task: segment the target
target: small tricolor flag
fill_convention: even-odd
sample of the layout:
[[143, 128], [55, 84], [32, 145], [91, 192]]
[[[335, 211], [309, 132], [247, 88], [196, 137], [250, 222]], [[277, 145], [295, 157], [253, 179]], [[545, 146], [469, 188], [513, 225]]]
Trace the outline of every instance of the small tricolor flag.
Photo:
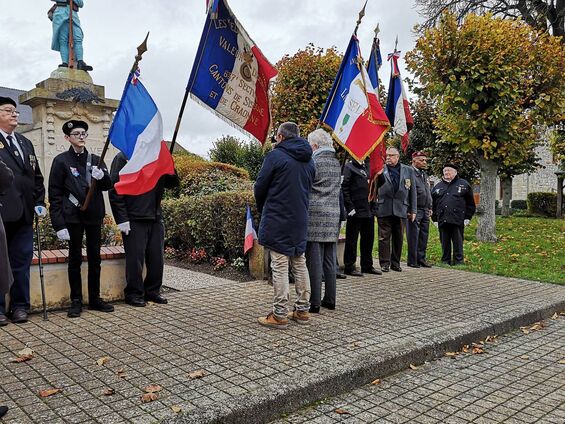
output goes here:
[[[226, 0], [211, 0], [211, 4], [187, 87], [192, 99], [213, 112], [226, 122], [262, 143], [266, 141], [271, 122], [269, 87], [277, 72], [247, 33], [228, 6]], [[218, 16], [213, 16], [214, 7]]]
[[120, 103], [109, 132], [109, 138], [112, 144], [122, 152], [128, 160], [127, 164], [119, 171], [119, 180], [114, 187], [117, 193], [121, 195], [137, 195], [145, 193], [153, 189], [162, 175], [169, 174], [174, 174], [174, 165], [172, 157], [163, 139], [163, 127], [161, 115], [155, 103], [139, 78], [139, 69], [129, 74]]
[[254, 240], [257, 240], [257, 235], [255, 230], [253, 226], [253, 221], [251, 213], [250, 206], [247, 204], [246, 219], [245, 235], [244, 242], [244, 255], [253, 247]]
[[[378, 71], [382, 64], [382, 58], [380, 48], [380, 40], [375, 36], [373, 42], [371, 53], [367, 66], [367, 72], [374, 90], [378, 98], [380, 98], [379, 94], [379, 82]], [[384, 168], [386, 148], [384, 141], [383, 141], [374, 149], [370, 156], [370, 177], [372, 181], [380, 171]]]
[[389, 87], [386, 109], [386, 113], [393, 128], [393, 132], [401, 137], [401, 146], [403, 151], [406, 152], [409, 144], [409, 132], [413, 126], [413, 120], [409, 108], [409, 104], [400, 75], [398, 64], [398, 60], [400, 56], [400, 52], [396, 51], [388, 55], [388, 59], [391, 63], [391, 77]]
[[343, 146], [354, 159], [361, 161], [381, 142], [390, 126], [388, 119], [379, 102], [366, 70], [361, 56], [357, 37], [353, 35], [350, 42], [327, 100], [320, 120], [331, 132], [332, 136], [339, 144]]

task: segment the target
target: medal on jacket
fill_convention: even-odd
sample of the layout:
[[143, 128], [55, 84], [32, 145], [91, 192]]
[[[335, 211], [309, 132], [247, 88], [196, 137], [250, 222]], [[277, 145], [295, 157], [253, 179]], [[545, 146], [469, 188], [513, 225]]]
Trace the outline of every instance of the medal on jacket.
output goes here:
[[411, 185], [411, 180], [409, 179], [405, 179], [405, 187], [406, 189], [410, 189]]
[[32, 168], [35, 172], [37, 162], [36, 157], [35, 155], [30, 154], [29, 157], [29, 161]]
[[80, 174], [77, 169], [78, 168], [73, 167], [70, 167], [70, 170], [73, 176], [75, 177], [79, 177], [80, 175]]

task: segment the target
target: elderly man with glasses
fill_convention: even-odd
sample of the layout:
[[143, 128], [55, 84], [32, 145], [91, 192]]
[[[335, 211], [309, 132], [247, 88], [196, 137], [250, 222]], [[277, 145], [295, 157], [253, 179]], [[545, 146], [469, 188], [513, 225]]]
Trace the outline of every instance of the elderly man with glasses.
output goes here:
[[10, 289], [10, 306], [7, 310], [4, 295], [0, 295], [0, 326], [8, 324], [6, 313], [12, 311], [11, 317], [12, 323], [22, 323], [28, 320], [27, 313], [30, 307], [30, 267], [33, 255], [33, 225], [34, 213], [40, 216], [45, 216], [47, 212], [44, 202], [45, 192], [43, 184], [44, 179], [31, 141], [15, 131], [18, 124], [19, 113], [16, 109], [16, 103], [13, 99], [6, 97], [0, 97], [0, 158], [13, 173], [13, 184], [0, 195], [0, 212], [5, 230], [9, 257], [14, 281]]
[[[68, 276], [70, 288], [71, 305], [68, 314], [69, 319], [81, 316], [83, 302], [81, 272], [83, 235], [85, 234], [88, 263], [88, 287], [89, 309], [104, 312], [112, 312], [114, 307], [100, 299], [100, 283], [101, 261], [100, 253], [101, 233], [105, 211], [103, 192], [112, 187], [111, 179], [105, 164], [100, 162], [99, 156], [90, 153], [85, 147], [88, 134], [88, 123], [78, 120], [72, 120], [65, 123], [62, 128], [66, 139], [70, 144], [69, 150], [56, 156], [51, 167], [48, 190], [49, 196], [51, 221], [59, 239], [68, 241], [69, 249]], [[95, 184], [92, 196], [85, 209], [84, 205], [91, 184]]]

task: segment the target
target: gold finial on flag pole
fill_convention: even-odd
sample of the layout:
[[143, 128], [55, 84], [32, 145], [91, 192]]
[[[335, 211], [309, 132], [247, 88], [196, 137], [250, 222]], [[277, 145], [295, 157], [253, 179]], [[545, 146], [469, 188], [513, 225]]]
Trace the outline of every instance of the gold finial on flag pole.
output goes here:
[[359, 13], [359, 16], [356, 25], [354, 33], [354, 35], [357, 35], [357, 31], [360, 24], [365, 14], [365, 10], [367, 3], [368, 0], [366, 0], [364, 5], [362, 9]]
[[378, 35], [380, 32], [379, 24], [378, 23], [374, 31], [375, 37], [376, 39], [378, 36]]

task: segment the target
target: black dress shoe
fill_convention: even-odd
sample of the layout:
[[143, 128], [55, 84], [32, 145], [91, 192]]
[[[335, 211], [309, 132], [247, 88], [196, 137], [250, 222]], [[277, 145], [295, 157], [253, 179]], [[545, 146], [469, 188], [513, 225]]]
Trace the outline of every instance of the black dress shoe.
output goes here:
[[321, 302], [321, 306], [327, 309], [331, 310], [335, 310], [335, 304], [329, 303], [322, 300]]
[[456, 261], [455, 263], [454, 261], [452, 265], [455, 266], [465, 265], [464, 261]]
[[4, 416], [8, 411], [8, 407], [4, 406], [0, 406], [0, 418]]
[[362, 269], [362, 271], [360, 272], [364, 273], [376, 275], [382, 275], [382, 273], [381, 271], [376, 269], [373, 267], [374, 268], [366, 269]]
[[57, 66], [60, 67], [64, 67], [68, 68], [68, 63], [64, 62], [61, 64]]
[[100, 298], [98, 298], [91, 301], [89, 301], [89, 308], [90, 310], [94, 310], [102, 312], [113, 312], [114, 310], [114, 306], [109, 303], [104, 301]]
[[80, 317], [82, 310], [82, 301], [77, 299], [73, 299], [75, 300], [72, 300], [71, 305], [68, 311], [67, 316], [70, 318], [76, 318]]
[[88, 71], [92, 71], [93, 69], [93, 67], [89, 65], [86, 64], [83, 60], [79, 60], [77, 63], [77, 69], [79, 70]]
[[125, 301], [125, 303], [135, 307], [144, 307], [146, 306], [146, 302], [141, 298], [126, 298]]
[[408, 267], [415, 268], [420, 268], [420, 265], [418, 264], [407, 264]]
[[387, 265], [383, 266], [381, 266], [382, 273], [383, 272], [388, 272], [390, 271], [390, 267]]
[[348, 275], [356, 277], [363, 277], [363, 274], [360, 272], [356, 270], [348, 270], [343, 272], [347, 275]]
[[1, 313], [0, 314], [0, 327], [8, 325], [8, 320], [5, 314]]
[[17, 309], [12, 313], [12, 317], [11, 321], [14, 323], [24, 323], [28, 321], [28, 315], [26, 311], [22, 309]]
[[389, 268], [392, 270], [398, 272], [402, 272], [402, 268], [399, 266], [394, 265]]
[[340, 272], [336, 273], [336, 279], [345, 279], [348, 277], [343, 273]]
[[150, 301], [159, 304], [167, 304], [168, 302], [168, 300], [164, 297], [160, 295], [156, 295], [154, 296], [146, 296], [145, 299], [146, 301]]
[[315, 306], [311, 305], [309, 309], [310, 314], [311, 313], [314, 313], [319, 314], [320, 312], [320, 308], [319, 306]]
[[419, 262], [419, 264], [421, 267], [428, 268], [432, 268], [432, 263], [431, 263], [428, 261], [421, 261], [423, 262]]

